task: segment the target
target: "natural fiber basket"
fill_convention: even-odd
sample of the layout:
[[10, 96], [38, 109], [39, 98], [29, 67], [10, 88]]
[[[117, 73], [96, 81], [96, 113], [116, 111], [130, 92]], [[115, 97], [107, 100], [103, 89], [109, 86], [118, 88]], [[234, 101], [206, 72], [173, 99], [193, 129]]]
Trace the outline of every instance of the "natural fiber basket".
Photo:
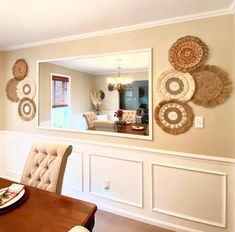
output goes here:
[[168, 101], [164, 101], [160, 102], [158, 106], [155, 109], [154, 117], [156, 122], [161, 129], [166, 132], [173, 135], [176, 135], [184, 133], [189, 130], [192, 125], [193, 125], [194, 115], [192, 109], [186, 102], [182, 102], [177, 100], [172, 100]]
[[232, 82], [228, 77], [227, 73], [225, 71], [218, 67], [213, 65], [204, 65], [192, 74], [195, 80], [196, 84], [196, 90], [192, 100], [195, 104], [200, 105], [206, 107], [213, 107], [217, 105], [221, 104], [226, 101], [230, 94], [232, 90]]
[[200, 38], [193, 36], [187, 36], [179, 38], [174, 44], [173, 44], [169, 50], [168, 57], [169, 57], [169, 61], [174, 68], [179, 71], [184, 72], [191, 72], [195, 70], [207, 59], [208, 55], [208, 48], [204, 42], [202, 42]]

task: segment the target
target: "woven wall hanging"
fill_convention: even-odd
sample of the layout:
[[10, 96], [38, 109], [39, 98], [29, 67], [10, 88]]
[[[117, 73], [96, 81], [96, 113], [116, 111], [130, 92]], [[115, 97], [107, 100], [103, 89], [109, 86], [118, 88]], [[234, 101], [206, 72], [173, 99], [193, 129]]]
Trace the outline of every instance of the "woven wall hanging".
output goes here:
[[17, 79], [13, 78], [11, 79], [7, 82], [7, 84], [5, 90], [7, 98], [11, 101], [14, 102], [18, 102], [20, 99], [17, 94], [17, 90], [16, 92], [17, 86], [19, 82]]
[[189, 130], [189, 128], [193, 126], [194, 115], [192, 109], [187, 103], [176, 100], [171, 100], [169, 101], [164, 101], [160, 102], [158, 106], [155, 109], [155, 118], [156, 122], [162, 129], [164, 131], [171, 134], [176, 135], [184, 133]]
[[230, 79], [228, 78], [227, 73], [218, 67], [213, 65], [204, 65], [192, 74], [195, 80], [196, 84], [196, 90], [194, 95], [192, 99], [195, 104], [200, 105], [206, 107], [213, 107], [222, 103], [228, 98], [232, 90], [232, 83]]
[[199, 67], [207, 58], [208, 56], [208, 48], [198, 37], [192, 36], [187, 36], [179, 38], [174, 44], [173, 44], [169, 50], [168, 55], [169, 61], [174, 68], [179, 71], [184, 72], [189, 72], [193, 71]]
[[33, 100], [32, 100], [28, 98], [24, 98], [20, 100], [18, 107], [18, 113], [22, 120], [27, 121], [29, 121], [33, 119], [36, 113], [36, 106]]
[[35, 95], [36, 91], [36, 86], [34, 80], [30, 78], [25, 78], [25, 79], [19, 82], [17, 86], [17, 89], [16, 89], [18, 97], [21, 99], [25, 97], [27, 97], [31, 99], [33, 99]]
[[195, 82], [192, 76], [188, 73], [183, 73], [178, 71], [174, 69], [169, 69], [162, 73], [159, 78], [157, 84], [157, 88], [160, 94], [164, 100], [176, 99], [184, 101], [187, 101], [191, 99], [195, 91]]
[[28, 66], [26, 62], [23, 58], [19, 59], [18, 59], [13, 66], [12, 70], [13, 74], [14, 77], [19, 80], [23, 80], [26, 76], [28, 72]]

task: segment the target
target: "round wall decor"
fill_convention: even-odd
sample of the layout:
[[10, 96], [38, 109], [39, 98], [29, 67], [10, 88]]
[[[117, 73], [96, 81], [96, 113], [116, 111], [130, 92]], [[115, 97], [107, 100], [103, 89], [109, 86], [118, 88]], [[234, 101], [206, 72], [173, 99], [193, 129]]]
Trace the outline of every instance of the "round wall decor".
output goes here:
[[18, 83], [19, 83], [19, 80], [18, 80], [14, 78], [11, 79], [7, 82], [6, 89], [5, 88], [6, 95], [9, 100], [13, 102], [18, 102], [20, 99], [17, 94], [17, 91], [16, 91]]
[[189, 130], [189, 128], [193, 125], [194, 115], [192, 109], [187, 103], [176, 100], [172, 100], [168, 101], [164, 101], [160, 102], [158, 106], [155, 109], [155, 120], [156, 122], [162, 129], [164, 131], [171, 134], [176, 135], [183, 133], [184, 133]]
[[213, 107], [222, 103], [228, 98], [232, 90], [232, 83], [230, 79], [228, 78], [227, 73], [218, 67], [213, 65], [204, 65], [192, 74], [195, 80], [196, 84], [196, 90], [194, 95], [192, 99], [195, 104], [200, 105], [206, 107]]
[[207, 59], [208, 55], [208, 48], [198, 37], [192, 36], [186, 36], [180, 38], [173, 44], [169, 50], [168, 57], [169, 57], [169, 61], [174, 68], [179, 71], [184, 72], [189, 72], [193, 71], [197, 68]]
[[28, 72], [28, 66], [26, 62], [23, 58], [19, 59], [15, 62], [15, 63], [12, 69], [13, 75], [15, 78], [19, 80], [23, 80], [26, 76]]
[[34, 80], [30, 78], [25, 78], [25, 79], [19, 82], [17, 86], [17, 94], [20, 99], [24, 98], [25, 97], [29, 97], [27, 98], [33, 99], [35, 95], [36, 91], [36, 86]]
[[157, 88], [159, 92], [164, 100], [176, 99], [184, 101], [187, 101], [191, 99], [195, 91], [195, 82], [191, 74], [187, 73], [183, 73], [178, 71], [174, 69], [169, 69], [162, 73], [159, 78], [157, 84]]
[[36, 113], [36, 106], [34, 102], [34, 101], [29, 98], [24, 98], [19, 102], [18, 109], [18, 113], [22, 120], [27, 121], [29, 121], [33, 119]]

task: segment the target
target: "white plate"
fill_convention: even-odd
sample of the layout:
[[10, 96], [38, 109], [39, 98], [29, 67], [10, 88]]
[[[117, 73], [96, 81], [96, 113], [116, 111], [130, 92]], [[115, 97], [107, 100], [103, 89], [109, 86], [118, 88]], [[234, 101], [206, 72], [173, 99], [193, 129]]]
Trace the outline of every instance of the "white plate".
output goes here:
[[1, 206], [0, 205], [0, 209], [7, 207], [18, 201], [18, 200], [22, 198], [25, 192], [25, 189], [23, 189], [18, 195], [9, 201], [5, 204]]
[[132, 129], [135, 130], [144, 130], [144, 127], [142, 126], [132, 126]]

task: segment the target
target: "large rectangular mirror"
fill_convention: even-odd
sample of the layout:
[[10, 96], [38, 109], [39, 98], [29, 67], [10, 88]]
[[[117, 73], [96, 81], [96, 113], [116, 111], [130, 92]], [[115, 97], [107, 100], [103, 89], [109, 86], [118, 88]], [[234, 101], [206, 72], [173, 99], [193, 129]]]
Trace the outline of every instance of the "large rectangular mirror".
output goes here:
[[64, 58], [38, 61], [38, 127], [51, 130], [74, 131], [85, 133], [90, 133], [144, 139], [152, 139], [152, 97], [151, 48], [131, 51], [105, 54]]

